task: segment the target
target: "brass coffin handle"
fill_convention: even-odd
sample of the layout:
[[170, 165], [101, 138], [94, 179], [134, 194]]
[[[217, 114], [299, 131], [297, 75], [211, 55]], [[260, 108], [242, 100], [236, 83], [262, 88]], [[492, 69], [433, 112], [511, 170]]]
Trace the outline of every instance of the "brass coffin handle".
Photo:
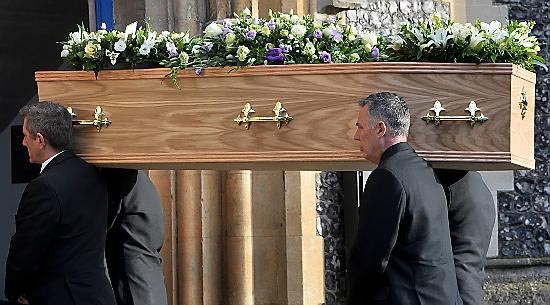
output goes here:
[[524, 119], [527, 113], [528, 107], [527, 90], [526, 92], [525, 87], [523, 87], [521, 93], [521, 95], [519, 105], [521, 112], [522, 121]]
[[101, 107], [102, 106], [97, 106], [93, 115], [95, 119], [91, 120], [82, 120], [76, 119], [77, 115], [73, 112], [72, 107], [67, 107], [68, 112], [70, 113], [73, 119], [72, 121], [73, 125], [91, 125], [96, 127], [98, 133], [99, 132], [100, 132], [103, 127], [107, 128], [112, 122], [109, 118], [107, 118]]
[[[488, 118], [480, 112], [480, 114], [476, 116], [476, 112], [481, 111], [476, 105], [475, 101], [471, 101], [465, 111], [470, 113], [470, 115], [458, 116], [443, 116], [439, 114], [446, 110], [443, 108], [440, 101], [435, 101], [433, 108], [429, 109], [429, 113], [421, 118], [428, 123], [433, 122], [437, 126], [443, 121], [465, 121], [470, 122], [470, 125], [473, 126], [477, 123], [482, 123], [488, 120]], [[430, 112], [434, 112], [433, 116]]]
[[285, 109], [280, 102], [277, 102], [273, 110], [272, 110], [276, 115], [272, 117], [264, 117], [260, 116], [256, 117], [252, 117], [251, 114], [256, 112], [254, 111], [250, 103], [246, 103], [244, 107], [241, 112], [234, 120], [239, 125], [244, 124], [246, 129], [249, 129], [251, 122], [276, 122], [277, 128], [281, 128], [282, 123], [288, 124], [293, 118], [289, 116]]

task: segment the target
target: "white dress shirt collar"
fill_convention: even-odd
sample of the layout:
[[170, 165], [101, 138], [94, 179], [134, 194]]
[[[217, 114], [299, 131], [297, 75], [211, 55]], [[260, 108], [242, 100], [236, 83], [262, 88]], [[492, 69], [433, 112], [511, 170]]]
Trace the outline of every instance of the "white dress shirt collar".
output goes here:
[[64, 152], [64, 150], [60, 152], [59, 152], [48, 159], [42, 163], [41, 169], [40, 172], [41, 174], [44, 169], [51, 161], [52, 160], [57, 156], [63, 152]]

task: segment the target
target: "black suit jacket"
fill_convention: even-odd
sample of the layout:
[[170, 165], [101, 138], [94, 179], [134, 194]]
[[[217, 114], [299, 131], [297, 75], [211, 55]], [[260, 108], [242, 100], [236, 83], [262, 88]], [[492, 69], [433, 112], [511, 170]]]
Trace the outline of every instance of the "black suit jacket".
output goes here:
[[107, 224], [107, 193], [105, 184], [96, 169], [69, 151], [65, 151], [56, 157], [47, 165], [42, 174], [28, 184], [21, 198], [16, 217], [16, 231], [11, 241], [6, 267], [5, 293], [8, 299], [14, 302], [22, 294], [26, 296], [31, 305], [63, 305], [68, 304], [89, 305], [114, 305], [115, 301], [112, 290], [106, 277], [104, 263], [104, 249]]
[[487, 253], [496, 216], [494, 201], [489, 189], [484, 182], [480, 174], [476, 172], [437, 169], [436, 173], [444, 187], [448, 202], [450, 231], [459, 291], [464, 305], [480, 305], [485, 304], [484, 299], [483, 283], [485, 275], [484, 268]]
[[399, 143], [388, 148], [384, 153], [378, 166], [368, 178], [361, 207], [357, 236], [350, 257], [350, 277], [351, 283], [349, 304], [428, 305], [453, 305], [462, 303], [459, 297], [451, 248], [445, 196], [441, 185], [437, 182], [432, 169], [423, 159], [419, 157], [407, 143]]

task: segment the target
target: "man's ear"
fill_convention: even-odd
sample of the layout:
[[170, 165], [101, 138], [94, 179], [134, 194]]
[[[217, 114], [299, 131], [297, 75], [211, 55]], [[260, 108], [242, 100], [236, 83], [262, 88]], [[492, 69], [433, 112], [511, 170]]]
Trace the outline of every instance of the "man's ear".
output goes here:
[[44, 148], [46, 146], [46, 142], [47, 142], [45, 137], [40, 133], [37, 133], [36, 136], [36, 140], [39, 142], [40, 148]]
[[381, 138], [384, 137], [387, 131], [387, 127], [384, 121], [379, 121], [376, 127], [377, 136]]

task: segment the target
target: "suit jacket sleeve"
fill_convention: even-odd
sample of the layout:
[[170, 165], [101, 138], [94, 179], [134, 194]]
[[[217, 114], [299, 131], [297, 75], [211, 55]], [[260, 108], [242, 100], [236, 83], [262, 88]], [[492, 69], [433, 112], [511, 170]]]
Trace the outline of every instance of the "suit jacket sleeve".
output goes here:
[[32, 283], [33, 277], [43, 262], [42, 259], [51, 239], [60, 216], [60, 209], [56, 193], [49, 187], [43, 183], [38, 181], [32, 181], [26, 188], [22, 196], [18, 209], [16, 217], [16, 231], [11, 240], [9, 253], [6, 265], [5, 294], [9, 300], [14, 301], [22, 294], [27, 291]]
[[362, 204], [360, 208], [360, 216], [357, 233], [354, 245], [351, 251], [350, 262], [350, 275], [351, 283], [349, 304], [363, 304], [367, 301], [372, 299], [382, 283], [382, 277], [397, 239], [400, 224], [406, 204], [405, 192], [401, 184], [390, 171], [378, 169], [371, 173], [366, 185]]

